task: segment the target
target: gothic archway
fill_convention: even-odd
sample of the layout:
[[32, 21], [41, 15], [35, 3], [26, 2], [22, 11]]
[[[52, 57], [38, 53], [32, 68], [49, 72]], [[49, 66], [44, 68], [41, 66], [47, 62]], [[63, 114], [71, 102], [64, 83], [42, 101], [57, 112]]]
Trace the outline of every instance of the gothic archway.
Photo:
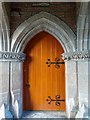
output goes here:
[[76, 37], [72, 30], [61, 20], [54, 16], [48, 13], [44, 12], [40, 12], [40, 13], [33, 16], [28, 19], [19, 26], [14, 33], [12, 37], [11, 51], [14, 52], [19, 52], [23, 51], [24, 48], [30, 39], [34, 36], [41, 31], [45, 31], [49, 33], [55, 37], [61, 44], [63, 46], [64, 52], [76, 51], [75, 50], [76, 41]]
[[[24, 49], [29, 41], [37, 34], [41, 32], [41, 31], [45, 31], [52, 35], [52, 36], [56, 38], [63, 48], [64, 52], [64, 53], [68, 53], [73, 52], [76, 50], [76, 37], [72, 30], [71, 30], [69, 26], [66, 25], [63, 21], [52, 15], [48, 13], [44, 12], [40, 12], [40, 13], [33, 16], [28, 19], [19, 26], [14, 33], [12, 37], [11, 50], [13, 52], [19, 53], [24, 51]], [[65, 62], [65, 69], [66, 69], [65, 73], [66, 81], [66, 112], [68, 112], [68, 114], [70, 114], [70, 110], [69, 99], [72, 98], [74, 99], [76, 97], [77, 91], [76, 76], [76, 72], [75, 72], [76, 68], [76, 63], [74, 62], [68, 63], [70, 62]], [[21, 99], [22, 99], [22, 77], [21, 75], [20, 87]], [[73, 72], [72, 75], [69, 73], [72, 68], [72, 65], [75, 69], [74, 69], [71, 71]], [[21, 101], [21, 108], [22, 106], [22, 100]], [[21, 66], [21, 70], [23, 74], [22, 68]], [[70, 93], [70, 92], [74, 90], [74, 92]], [[69, 68], [68, 66], [69, 64]], [[74, 72], [72, 71], [74, 70]], [[74, 78], [74, 82], [73, 80]], [[72, 86], [71, 84], [72, 82]]]

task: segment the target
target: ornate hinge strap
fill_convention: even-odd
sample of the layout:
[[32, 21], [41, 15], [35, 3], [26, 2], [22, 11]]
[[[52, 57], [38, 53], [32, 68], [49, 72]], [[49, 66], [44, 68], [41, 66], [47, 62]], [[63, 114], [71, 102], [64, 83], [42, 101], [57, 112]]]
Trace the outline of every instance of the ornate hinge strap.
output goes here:
[[52, 65], [50, 64], [55, 64], [56, 69], [57, 68], [60, 68], [60, 64], [64, 64], [64, 62], [60, 62], [60, 58], [57, 57], [57, 59], [56, 57], [54, 62], [49, 59], [47, 59], [46, 63], [48, 66], [49, 67]]
[[16, 61], [14, 62], [18, 61], [21, 62], [19, 61], [24, 61], [25, 57], [25, 54], [24, 53], [20, 53], [10, 52], [0, 52], [0, 61], [3, 61], [1, 62], [6, 61], [6, 62], [9, 61], [13, 62]]
[[51, 102], [55, 102], [55, 105], [59, 106], [61, 103], [61, 102], [65, 102], [65, 99], [60, 99], [60, 95], [56, 95], [55, 98], [57, 99], [52, 99], [51, 96], [47, 96], [49, 97], [45, 100], [49, 103], [47, 104], [51, 104]]

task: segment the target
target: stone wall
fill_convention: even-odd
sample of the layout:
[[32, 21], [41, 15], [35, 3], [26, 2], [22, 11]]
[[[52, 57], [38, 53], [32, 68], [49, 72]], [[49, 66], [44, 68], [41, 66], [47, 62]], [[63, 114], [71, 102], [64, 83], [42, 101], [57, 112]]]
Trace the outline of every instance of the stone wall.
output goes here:
[[38, 13], [43, 12], [47, 12], [53, 15], [54, 15], [59, 18], [63, 20], [67, 25], [71, 27], [71, 28], [76, 34], [76, 3], [72, 2], [72, 3], [67, 2], [55, 3], [56, 2], [49, 3], [47, 4], [51, 4], [46, 6], [44, 5], [38, 5], [36, 4], [35, 6], [35, 3], [27, 2], [29, 3], [24, 2], [26, 3], [22, 2], [23, 3], [15, 2], [17, 3], [12, 2], [11, 5], [11, 10], [10, 23], [11, 35], [20, 24], [32, 16]]

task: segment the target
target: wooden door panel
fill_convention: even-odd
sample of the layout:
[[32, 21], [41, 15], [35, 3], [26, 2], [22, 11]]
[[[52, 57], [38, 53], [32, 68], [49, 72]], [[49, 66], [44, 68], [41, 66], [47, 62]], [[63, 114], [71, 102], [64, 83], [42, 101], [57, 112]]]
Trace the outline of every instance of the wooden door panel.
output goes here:
[[[51, 96], [52, 99], [55, 99], [56, 94], [61, 96], [61, 99], [65, 99], [65, 66], [64, 64], [60, 65], [60, 68], [56, 68], [55, 65], [56, 64], [51, 64], [49, 68], [47, 64], [46, 63], [47, 59], [50, 59], [51, 61], [55, 61], [55, 58], [58, 57], [60, 58], [60, 61], [63, 61], [61, 57], [61, 54], [64, 52], [62, 47], [58, 41], [52, 36], [46, 32], [40, 32], [40, 33], [33, 37], [27, 45], [24, 51], [26, 54], [26, 59], [23, 65], [23, 103], [23, 109], [26, 110], [65, 110], [65, 102], [61, 102], [61, 105], [56, 107], [55, 102], [51, 102], [51, 104], [48, 104], [48, 102], [46, 100], [48, 96]], [[25, 86], [26, 82], [30, 84], [30, 87]]]

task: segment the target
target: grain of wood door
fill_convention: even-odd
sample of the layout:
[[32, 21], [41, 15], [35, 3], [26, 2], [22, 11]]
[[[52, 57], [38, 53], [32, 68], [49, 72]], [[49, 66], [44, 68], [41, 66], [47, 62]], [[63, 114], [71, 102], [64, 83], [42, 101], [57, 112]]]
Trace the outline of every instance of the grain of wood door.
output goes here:
[[46, 65], [47, 58], [51, 60], [51, 62], [54, 62], [56, 57], [60, 58], [60, 61], [63, 62], [62, 57], [61, 59], [61, 54], [64, 52], [62, 47], [58, 41], [53, 36], [46, 32], [40, 32], [30, 40], [30, 41], [27, 45], [24, 51], [26, 55], [26, 59], [24, 63], [23, 64], [23, 109], [26, 110], [64, 110], [65, 112], [65, 102], [60, 102], [60, 105], [56, 106], [56, 101], [51, 101], [51, 102], [49, 105], [47, 100], [48, 96], [52, 97], [51, 98], [51, 99], [56, 100], [56, 95], [60, 95], [60, 99], [65, 99], [65, 66], [64, 64], [60, 64], [60, 68], [56, 68], [55, 65], [56, 64], [51, 64], [49, 68], [47, 63]]

